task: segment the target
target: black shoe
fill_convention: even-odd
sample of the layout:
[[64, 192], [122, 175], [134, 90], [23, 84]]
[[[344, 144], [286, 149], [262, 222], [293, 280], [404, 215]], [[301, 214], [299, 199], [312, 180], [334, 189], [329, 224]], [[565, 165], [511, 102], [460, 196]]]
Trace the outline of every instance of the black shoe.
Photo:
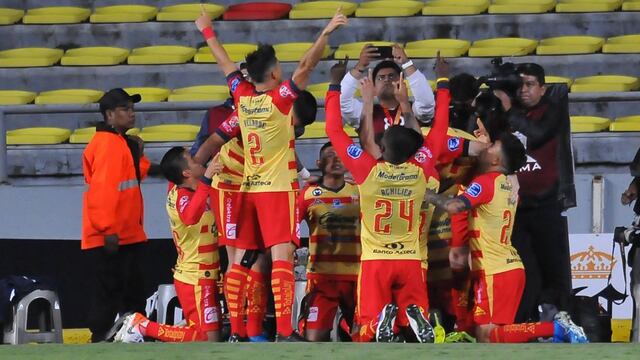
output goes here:
[[435, 336], [433, 328], [427, 319], [426, 320], [420, 308], [416, 305], [413, 304], [406, 307], [406, 312], [409, 322], [410, 327], [414, 334], [417, 340], [421, 343], [434, 343]]
[[277, 334], [275, 338], [275, 342], [308, 342], [308, 340], [303, 337], [296, 332], [294, 331], [288, 336], [283, 336], [279, 334]]
[[249, 340], [248, 338], [239, 336], [238, 334], [233, 334], [229, 337], [228, 342], [231, 343], [248, 342]]
[[126, 319], [129, 315], [133, 314], [133, 312], [128, 312], [119, 317], [114, 323], [110, 329], [106, 334], [103, 341], [109, 342], [113, 342], [115, 336], [124, 324], [124, 323]]
[[397, 312], [398, 308], [395, 304], [386, 304], [379, 316], [378, 323], [376, 330], [376, 342], [380, 342], [389, 343], [394, 341], [394, 334], [393, 329], [395, 322]]

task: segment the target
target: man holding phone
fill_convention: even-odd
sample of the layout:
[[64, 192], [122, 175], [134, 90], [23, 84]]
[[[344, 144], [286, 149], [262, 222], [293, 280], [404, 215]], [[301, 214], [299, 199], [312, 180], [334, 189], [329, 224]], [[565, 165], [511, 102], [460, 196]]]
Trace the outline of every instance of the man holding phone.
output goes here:
[[[363, 107], [361, 101], [355, 98], [359, 80], [365, 75], [369, 66], [374, 60], [382, 60], [374, 68], [372, 73], [378, 104], [374, 105], [374, 130], [377, 137], [381, 135], [387, 127], [398, 124], [405, 124], [399, 109], [399, 104], [394, 95], [394, 89], [393, 82], [399, 81], [402, 71], [415, 98], [412, 107], [417, 120], [422, 123], [430, 121], [433, 116], [435, 103], [433, 92], [426, 78], [414, 65], [408, 58], [403, 48], [396, 44], [392, 46], [374, 46], [368, 43], [361, 51], [359, 60], [355, 67], [346, 73], [347, 61], [341, 63], [343, 71], [332, 71], [332, 76], [342, 76], [340, 101], [342, 115], [346, 122], [355, 128], [359, 127]], [[331, 79], [337, 83], [340, 79]]]

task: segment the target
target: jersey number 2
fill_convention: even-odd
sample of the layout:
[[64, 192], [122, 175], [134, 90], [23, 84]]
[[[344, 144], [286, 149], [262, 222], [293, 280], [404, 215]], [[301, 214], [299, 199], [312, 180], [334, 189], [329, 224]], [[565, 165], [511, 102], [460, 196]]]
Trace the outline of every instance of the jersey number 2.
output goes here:
[[[382, 234], [391, 234], [391, 223], [387, 221], [392, 217], [394, 211], [393, 207], [394, 203], [389, 200], [380, 199], [375, 202], [375, 210], [383, 210], [377, 213], [374, 218], [374, 232]], [[400, 218], [404, 219], [407, 223], [407, 232], [411, 232], [413, 225], [414, 200], [401, 200], [395, 204], [399, 204], [399, 212], [398, 213]]]
[[263, 149], [261, 144], [259, 135], [255, 133], [249, 133], [247, 138], [249, 145], [249, 149], [251, 160], [252, 165], [262, 165], [264, 162], [264, 157], [257, 155]]
[[501, 244], [508, 244], [510, 239], [509, 238], [509, 231], [512, 225], [512, 214], [510, 210], [505, 210], [503, 213], [503, 223], [505, 223], [502, 228], [501, 232], [500, 241]]

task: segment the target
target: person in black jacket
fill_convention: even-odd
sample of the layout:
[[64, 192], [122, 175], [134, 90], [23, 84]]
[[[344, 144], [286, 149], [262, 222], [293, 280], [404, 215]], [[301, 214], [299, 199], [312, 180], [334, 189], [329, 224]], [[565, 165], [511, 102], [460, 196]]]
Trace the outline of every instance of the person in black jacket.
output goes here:
[[522, 85], [518, 92], [517, 104], [512, 105], [511, 100], [504, 92], [495, 91], [508, 115], [509, 125], [525, 145], [527, 152], [527, 163], [518, 173], [520, 202], [515, 220], [512, 242], [523, 260], [526, 273], [526, 285], [515, 322], [538, 321], [548, 321], [560, 310], [567, 310], [572, 290], [567, 219], [563, 212], [576, 205], [573, 162], [568, 107], [568, 88], [564, 85], [546, 86], [544, 70], [540, 65], [528, 63], [519, 65], [517, 69], [522, 78]]

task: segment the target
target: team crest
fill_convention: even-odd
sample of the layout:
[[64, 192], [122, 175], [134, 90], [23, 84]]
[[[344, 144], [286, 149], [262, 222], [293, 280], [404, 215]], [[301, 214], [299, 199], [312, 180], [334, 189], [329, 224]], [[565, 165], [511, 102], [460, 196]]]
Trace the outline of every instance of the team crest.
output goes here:
[[354, 144], [352, 144], [347, 147], [347, 155], [353, 159], [357, 159], [362, 155], [363, 151], [360, 147]]
[[466, 191], [467, 194], [475, 198], [476, 198], [480, 195], [482, 191], [482, 187], [479, 183], [475, 182], [471, 184]]
[[279, 90], [279, 92], [280, 96], [284, 98], [293, 96], [293, 94], [286, 85], [282, 85]]
[[332, 204], [334, 208], [338, 208], [342, 206], [342, 204], [340, 200], [341, 199], [333, 199], [333, 204]]
[[459, 148], [460, 144], [460, 139], [456, 137], [453, 137], [448, 140], [448, 147], [449, 151], [455, 151]]
[[187, 195], [185, 195], [181, 197], [179, 201], [179, 209], [180, 213], [184, 212], [186, 205], [188, 204], [189, 198]]
[[420, 163], [424, 163], [426, 161], [427, 157], [427, 156], [424, 152], [418, 151], [416, 153], [414, 157], [416, 161]]

